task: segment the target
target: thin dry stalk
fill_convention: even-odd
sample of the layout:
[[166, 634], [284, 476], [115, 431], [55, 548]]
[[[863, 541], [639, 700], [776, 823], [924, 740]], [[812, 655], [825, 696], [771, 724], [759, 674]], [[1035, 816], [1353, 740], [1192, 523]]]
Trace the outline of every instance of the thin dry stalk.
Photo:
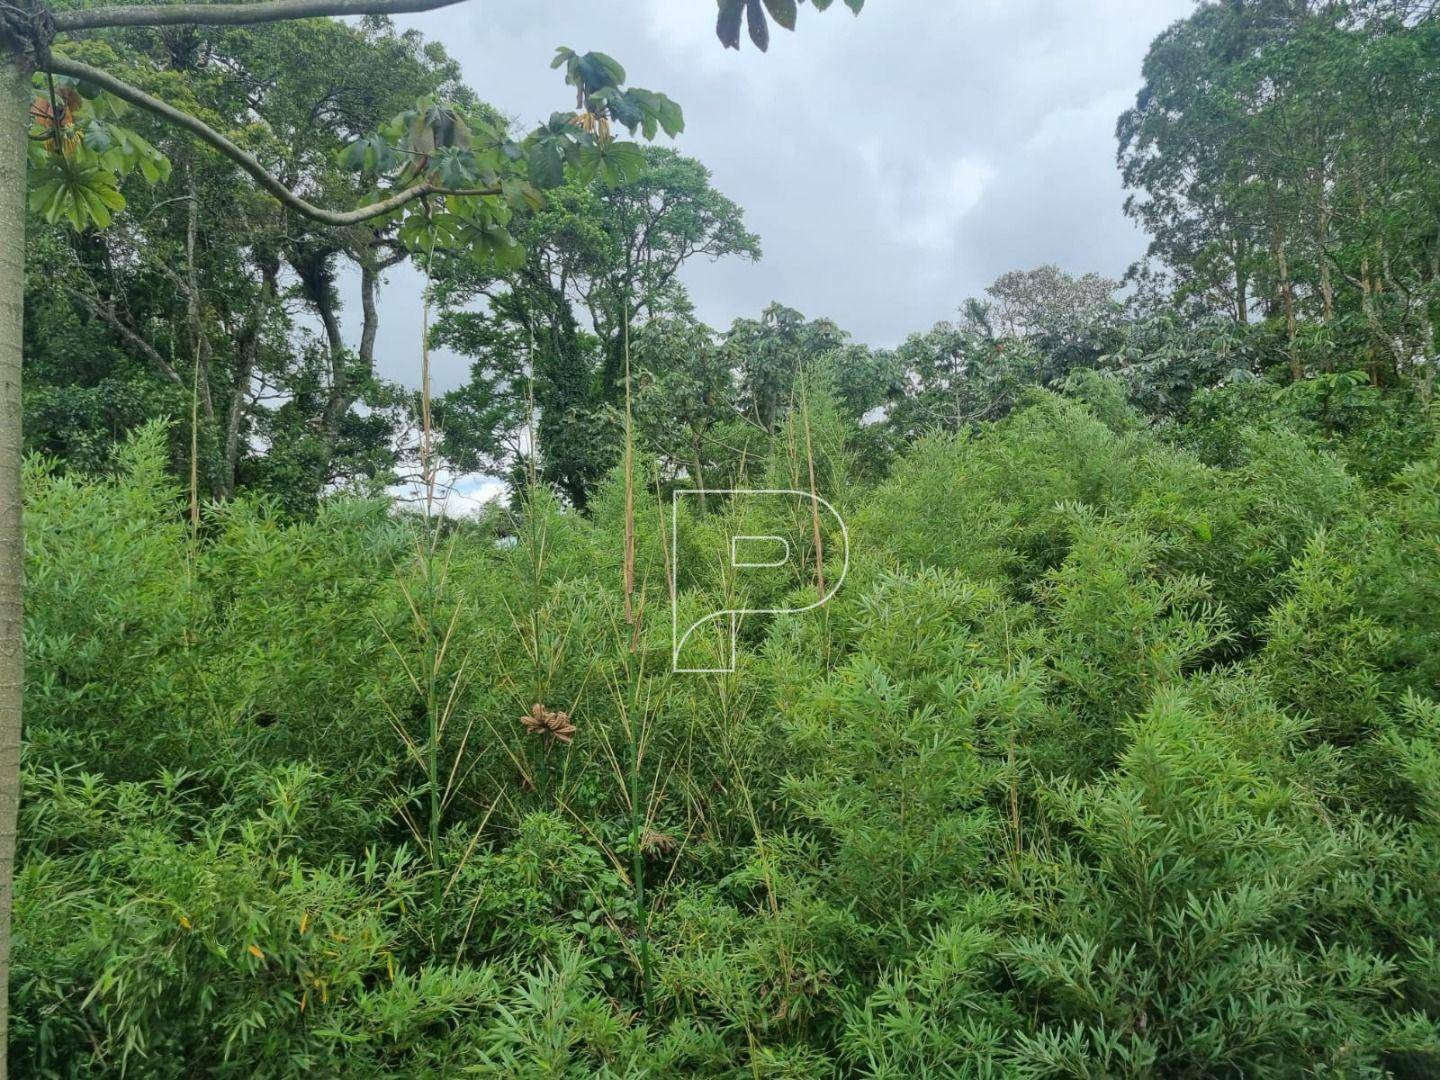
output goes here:
[[[421, 428], [420, 461], [422, 477], [426, 487], [425, 518], [428, 523], [433, 516], [436, 475], [436, 469], [433, 457], [431, 401], [431, 373], [428, 329], [430, 319], [431, 297], [431, 274], [435, 241], [434, 233], [432, 228], [426, 266], [426, 286], [423, 298], [421, 328]], [[425, 212], [427, 220], [432, 212], [427, 202]]]
[[657, 461], [654, 471], [656, 502], [662, 562], [669, 600], [673, 605], [676, 599], [676, 588], [675, 575], [671, 565], [671, 553], [668, 538], [670, 534], [666, 527], [665, 514], [660, 482], [659, 467]]
[[[625, 397], [625, 431], [624, 464], [625, 500], [624, 509], [624, 556], [623, 579], [625, 620], [632, 628], [637, 620], [632, 605], [632, 596], [635, 586], [635, 530], [633, 453], [634, 447], [629, 332], [629, 307], [627, 299], [623, 304], [623, 338]], [[631, 652], [636, 648], [632, 637]]]
[[467, 864], [500, 798], [497, 794], [496, 799], [492, 801], [481, 821], [473, 833], [465, 851], [450, 875], [442, 894], [442, 899], [447, 898], [455, 883]]
[[809, 414], [809, 390], [808, 383], [804, 381], [803, 367], [801, 373], [801, 384], [802, 396], [801, 409], [804, 432], [805, 450], [810, 488], [813, 537], [815, 552], [818, 595], [823, 600], [826, 590], [824, 572], [824, 550], [818, 510], [818, 495]]
[[527, 458], [528, 483], [532, 500], [537, 484], [537, 463], [538, 447], [534, 421], [535, 415], [534, 382], [534, 332], [530, 313], [527, 309], [526, 317], [527, 339], [527, 431], [529, 452]]

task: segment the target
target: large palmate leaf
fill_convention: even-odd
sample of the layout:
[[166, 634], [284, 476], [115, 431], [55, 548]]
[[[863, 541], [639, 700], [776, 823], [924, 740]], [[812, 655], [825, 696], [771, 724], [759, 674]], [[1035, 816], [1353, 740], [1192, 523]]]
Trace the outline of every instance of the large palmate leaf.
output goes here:
[[541, 189], [554, 188], [564, 183], [566, 164], [574, 164], [579, 146], [593, 143], [595, 138], [580, 127], [572, 114], [554, 113], [545, 125], [535, 130], [526, 140], [525, 147], [531, 182]]
[[531, 183], [521, 180], [505, 180], [502, 185], [503, 198], [512, 209], [536, 211], [544, 206], [544, 198], [540, 191]]
[[138, 169], [149, 184], [161, 183], [170, 176], [170, 161], [138, 133], [114, 121], [128, 110], [124, 102], [91, 86], [67, 79], [56, 79], [54, 89], [37, 77], [30, 113], [29, 151], [29, 208], [50, 223], [68, 222], [77, 230], [92, 226], [105, 227], [126, 202], [119, 190], [119, 180]]
[[102, 228], [108, 226], [113, 213], [124, 208], [126, 202], [117, 185], [115, 172], [98, 164], [82, 165], [72, 159], [56, 156], [46, 167], [32, 172], [32, 184], [29, 196], [29, 208], [51, 224], [67, 221], [78, 231], [92, 225]]
[[664, 94], [636, 87], [624, 88], [625, 69], [612, 58], [600, 53], [579, 53], [567, 47], [559, 47], [551, 67], [565, 67], [566, 82], [576, 88], [578, 114], [576, 118], [581, 130], [595, 134], [601, 143], [608, 140], [611, 122], [622, 126], [632, 133], [642, 129], [647, 139], [653, 139], [660, 130], [673, 137], [683, 130], [683, 114], [679, 106]]
[[796, 0], [764, 0], [764, 6], [774, 20], [784, 29], [793, 31], [796, 25], [797, 9]]
[[576, 178], [586, 182], [598, 178], [608, 186], [614, 187], [633, 179], [643, 173], [646, 165], [644, 153], [636, 143], [609, 141], [593, 146], [582, 148], [578, 156]]
[[626, 94], [636, 103], [642, 113], [641, 128], [646, 140], [654, 138], [658, 129], [673, 138], [685, 130], [682, 107], [664, 94], [639, 88], [631, 88]]
[[399, 155], [389, 140], [377, 131], [356, 140], [341, 151], [339, 159], [342, 167], [363, 173], [367, 176], [375, 176], [390, 172], [398, 162]]
[[[487, 178], [482, 175], [475, 156], [470, 150], [453, 147], [445, 147], [438, 151], [433, 160], [431, 175], [443, 188], [460, 189], [486, 182]], [[495, 178], [492, 174], [487, 181], [493, 182]]]
[[510, 216], [509, 208], [503, 203], [496, 204], [489, 200], [474, 200], [463, 210], [427, 214], [413, 212], [402, 222], [398, 237], [415, 254], [423, 254], [438, 248], [464, 253], [477, 264], [501, 270], [514, 269], [523, 263], [525, 251], [506, 226]]
[[105, 132], [96, 139], [107, 144], [102, 151], [96, 151], [100, 164], [123, 177], [138, 169], [148, 184], [154, 185], [168, 180], [171, 173], [171, 163], [167, 157], [136, 132], [115, 123], [92, 119], [86, 125], [86, 147], [91, 148], [91, 129], [102, 126]]
[[563, 46], [557, 48], [555, 57], [552, 61], [552, 68], [566, 67], [566, 83], [574, 87], [581, 98], [603, 88], [622, 85], [626, 78], [625, 68], [611, 57], [599, 52], [578, 53], [572, 49]]

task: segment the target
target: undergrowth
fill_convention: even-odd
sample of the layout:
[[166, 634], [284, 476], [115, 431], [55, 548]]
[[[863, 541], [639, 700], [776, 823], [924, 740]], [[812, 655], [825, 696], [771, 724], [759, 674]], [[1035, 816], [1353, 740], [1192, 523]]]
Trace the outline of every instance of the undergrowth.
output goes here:
[[[25, 782], [16, 888], [11, 1053], [17, 1076], [275, 1076], [1429, 1076], [1440, 1070], [1440, 458], [1418, 450], [1376, 477], [1298, 427], [1231, 422], [1219, 452], [1191, 431], [1152, 433], [1119, 407], [1042, 394], [1001, 422], [917, 444], [877, 483], [847, 472], [847, 433], [820, 416], [814, 442], [822, 489], [850, 524], [850, 573], [835, 600], [814, 613], [745, 618], [733, 674], [671, 673], [668, 496], [651, 486], [634, 490], [636, 624], [623, 609], [625, 490], [616, 477], [583, 519], [533, 492], [506, 544], [491, 520], [452, 523], [434, 548], [444, 570], [417, 580], [414, 554], [426, 527], [377, 503], [334, 500], [304, 523], [247, 500], [208, 509], [193, 556], [156, 427], [127, 445], [111, 480], [82, 479], [33, 462], [27, 477], [28, 590]], [[711, 556], [748, 528], [743, 505], [686, 509], [677, 579], [681, 613], [780, 606], [815, 589], [779, 570], [740, 578]], [[782, 447], [754, 470], [777, 487], [806, 487]]]

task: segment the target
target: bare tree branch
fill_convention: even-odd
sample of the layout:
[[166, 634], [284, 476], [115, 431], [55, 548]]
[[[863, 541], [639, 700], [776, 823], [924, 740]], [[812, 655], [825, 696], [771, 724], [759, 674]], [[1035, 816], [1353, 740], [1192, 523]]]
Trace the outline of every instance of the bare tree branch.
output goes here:
[[168, 4], [123, 6], [65, 10], [52, 13], [56, 32], [109, 27], [158, 26], [188, 24], [211, 25], [238, 25], [316, 17], [406, 13], [426, 11], [451, 5], [462, 0], [263, 0], [263, 2], [232, 4]]
[[309, 219], [331, 226], [348, 226], [381, 216], [427, 194], [476, 196], [499, 195], [502, 188], [444, 189], [425, 181], [394, 193], [374, 203], [351, 211], [337, 212], [318, 207], [293, 192], [276, 177], [265, 169], [255, 157], [197, 118], [97, 68], [63, 57], [51, 55], [42, 62], [43, 67], [54, 73], [82, 79], [137, 107], [147, 110], [188, 131], [232, 160], [284, 205]]

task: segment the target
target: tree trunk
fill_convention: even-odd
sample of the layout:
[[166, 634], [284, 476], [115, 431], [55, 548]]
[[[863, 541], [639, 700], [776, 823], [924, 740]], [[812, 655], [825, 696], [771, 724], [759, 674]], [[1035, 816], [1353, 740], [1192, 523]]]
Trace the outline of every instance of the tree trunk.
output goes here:
[[334, 298], [328, 284], [316, 293], [313, 302], [324, 328], [330, 365], [331, 384], [322, 415], [322, 427], [328, 447], [332, 453], [338, 434], [339, 424], [350, 405], [349, 373], [347, 369], [347, 358]]
[[1329, 254], [1329, 231], [1330, 213], [1324, 202], [1323, 193], [1317, 200], [1316, 229], [1316, 240], [1318, 251], [1319, 279], [1322, 301], [1322, 323], [1330, 324], [1334, 314], [1334, 291]]
[[372, 252], [367, 254], [361, 265], [362, 328], [358, 356], [360, 372], [367, 378], [374, 374], [374, 355], [378, 329], [378, 316], [377, 297], [380, 271]]
[[1371, 274], [1369, 259], [1364, 258], [1361, 265], [1361, 278], [1362, 308], [1371, 336], [1371, 342], [1369, 346], [1369, 369], [1372, 386], [1377, 387], [1381, 386], [1380, 369], [1381, 364], [1379, 351], [1384, 335], [1376, 302], [1377, 284]]
[[1235, 276], [1235, 301], [1236, 305], [1235, 314], [1237, 323], [1242, 326], [1248, 325], [1249, 310], [1248, 279], [1237, 258], [1234, 272]]
[[1423, 406], [1428, 411], [1433, 395], [1436, 378], [1436, 369], [1437, 357], [1435, 348], [1436, 332], [1426, 304], [1422, 303], [1419, 308], [1419, 317], [1422, 329], [1421, 371], [1416, 382], [1416, 389]]
[[262, 288], [238, 338], [237, 363], [233, 378], [225, 431], [223, 493], [226, 499], [234, 498], [236, 489], [238, 462], [240, 454], [240, 431], [251, 405], [249, 398], [253, 374], [256, 366], [264, 320], [278, 291], [278, 263], [262, 261]]
[[1283, 224], [1277, 226], [1277, 268], [1280, 279], [1282, 306], [1285, 319], [1290, 370], [1292, 382], [1300, 382], [1303, 377], [1303, 370], [1296, 342], [1297, 328], [1294, 298], [1288, 258], [1287, 241]]
[[22, 602], [24, 567], [21, 491], [22, 444], [20, 380], [24, 281], [26, 170], [30, 77], [25, 63], [0, 40], [0, 1080], [5, 1080], [8, 1037], [8, 994], [13, 867], [20, 782], [19, 770], [23, 671]]

